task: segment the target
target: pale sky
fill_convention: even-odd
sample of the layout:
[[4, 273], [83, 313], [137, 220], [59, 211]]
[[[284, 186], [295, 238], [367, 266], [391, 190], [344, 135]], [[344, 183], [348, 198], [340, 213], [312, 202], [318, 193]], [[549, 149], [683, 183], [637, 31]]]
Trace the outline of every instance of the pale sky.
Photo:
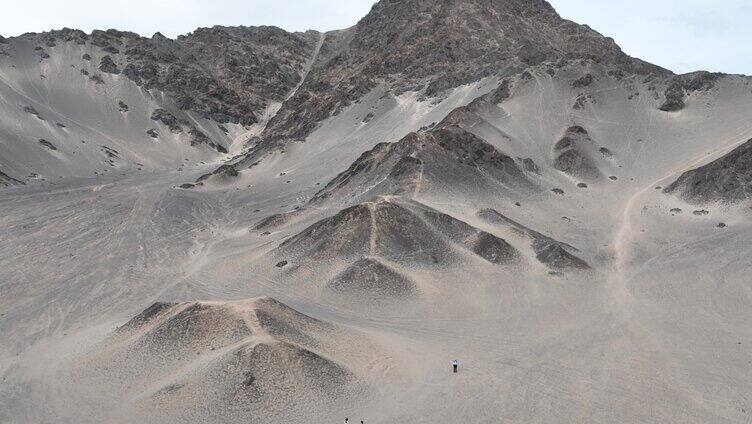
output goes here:
[[[24, 0], [0, 0], [0, 34], [7, 37], [23, 33], [70, 27], [85, 30], [114, 28], [133, 31], [148, 37], [158, 31], [169, 37], [190, 32], [197, 27], [219, 25], [274, 25], [289, 30], [327, 30], [345, 28], [354, 24], [368, 12], [375, 0]], [[563, 17], [589, 25], [603, 34], [612, 37], [629, 54], [681, 73], [702, 69], [707, 70], [752, 75], [752, 0], [637, 0], [625, 1], [603, 0], [549, 0]]]

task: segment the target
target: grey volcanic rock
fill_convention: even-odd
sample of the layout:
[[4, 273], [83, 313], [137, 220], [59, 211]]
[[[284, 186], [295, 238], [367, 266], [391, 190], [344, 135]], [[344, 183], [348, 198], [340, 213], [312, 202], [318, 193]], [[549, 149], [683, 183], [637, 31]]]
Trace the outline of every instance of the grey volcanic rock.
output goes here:
[[423, 187], [438, 185], [474, 184], [490, 177], [502, 184], [510, 184], [533, 190], [533, 186], [515, 160], [501, 152], [477, 136], [448, 122], [439, 125], [434, 129], [427, 132], [411, 133], [398, 142], [389, 144], [384, 142], [362, 155], [346, 170], [336, 177], [314, 196], [312, 203], [318, 203], [334, 196], [341, 196], [345, 193], [357, 191], [357, 187], [372, 186], [373, 188], [360, 196], [368, 196], [390, 194], [411, 194]]
[[514, 262], [518, 257], [518, 251], [510, 245], [506, 241], [486, 232], [481, 232], [473, 244], [472, 251], [488, 261], [495, 264], [506, 264]]
[[278, 249], [283, 256], [292, 256], [304, 261], [317, 261], [335, 259], [358, 259], [364, 256], [385, 258], [396, 263], [427, 266], [444, 265], [459, 259], [458, 252], [452, 244], [458, 245], [492, 263], [499, 264], [511, 263], [518, 253], [504, 241], [481, 231], [460, 220], [416, 202], [401, 202], [378, 199], [373, 202], [353, 206], [343, 210], [336, 215], [322, 220], [282, 243]]
[[[102, 72], [116, 74], [120, 72], [137, 84], [147, 89], [159, 89], [175, 100], [180, 109], [197, 111], [201, 116], [223, 123], [231, 122], [249, 125], [255, 123], [269, 101], [282, 101], [299, 81], [303, 66], [314, 52], [319, 36], [317, 32], [289, 33], [275, 27], [218, 27], [202, 28], [173, 40], [158, 33], [149, 39], [134, 33], [112, 30], [102, 31], [96, 30], [89, 35], [77, 30], [66, 29], [42, 34], [28, 34], [21, 37], [37, 40], [46, 45], [58, 45], [63, 42], [81, 45], [91, 44], [106, 53], [99, 66]], [[84, 53], [83, 60], [91, 60], [91, 54]], [[39, 47], [42, 59], [49, 56]], [[120, 63], [124, 66], [120, 70], [114, 63]]]
[[[220, 144], [216, 143], [191, 123], [185, 119], [180, 119], [170, 112], [164, 109], [155, 109], [151, 116], [151, 120], [160, 122], [169, 128], [170, 131], [175, 134], [186, 132], [190, 135], [190, 140], [191, 146], [206, 145], [221, 153], [227, 153], [227, 150]], [[155, 137], [153, 134], [148, 135]]]
[[45, 139], [39, 139], [39, 143], [44, 146], [53, 151], [57, 150], [57, 147], [49, 141]]
[[328, 288], [337, 292], [372, 297], [386, 296], [400, 298], [408, 297], [414, 294], [416, 290], [415, 284], [410, 279], [375, 259], [365, 258], [357, 261], [343, 271], [327, 284]]
[[664, 103], [660, 106], [660, 110], [668, 112], [675, 112], [681, 110], [685, 107], [685, 96], [687, 92], [705, 91], [713, 88], [716, 81], [725, 75], [718, 73], [713, 73], [702, 71], [675, 76], [666, 90], [664, 94], [665, 99]]
[[17, 185], [23, 185], [25, 184], [21, 181], [11, 177], [0, 170], [0, 187], [7, 187]]
[[547, 265], [551, 268], [557, 270], [578, 269], [583, 271], [591, 268], [586, 262], [570, 253], [558, 242], [553, 242], [543, 239], [536, 239], [533, 243], [533, 247], [536, 253], [537, 259], [542, 263]]
[[24, 106], [23, 109], [23, 111], [27, 113], [35, 116], [39, 119], [43, 121], [45, 120], [33, 106]]
[[188, 125], [187, 121], [183, 121], [179, 120], [171, 113], [163, 109], [157, 109], [152, 113], [151, 118], [152, 120], [160, 122], [169, 128], [171, 132], [175, 133], [179, 133], [183, 131], [182, 125]]
[[231, 165], [226, 164], [221, 166], [216, 170], [211, 173], [205, 174], [198, 178], [197, 182], [205, 181], [211, 178], [211, 177], [215, 177], [221, 180], [226, 180], [235, 178], [239, 175], [238, 171]]
[[[199, 406], [187, 400], [197, 396], [226, 410], [270, 411], [278, 408], [282, 410], [301, 407], [296, 402], [309, 399], [320, 401], [345, 395], [345, 389], [354, 381], [354, 373], [336, 360], [329, 346], [353, 335], [327, 323], [302, 314], [271, 298], [257, 298], [243, 301], [224, 302], [156, 303], [115, 331], [107, 342], [90, 353], [84, 373], [95, 383], [101, 378], [114, 378], [125, 384], [158, 385], [142, 402], [162, 404], [162, 409], [197, 410]], [[181, 376], [179, 371], [195, 365], [197, 371]]]
[[[402, 91], [425, 87], [425, 93], [430, 96], [481, 78], [498, 74], [505, 69], [516, 71], [548, 61], [587, 59], [609, 64], [630, 73], [671, 75], [668, 71], [627, 56], [613, 41], [584, 26], [562, 19], [548, 3], [542, 0], [485, 0], [451, 1], [419, 0], [393, 1], [385, 0], [377, 3], [368, 15], [353, 28], [343, 33], [329, 33], [323, 49], [324, 55], [295, 96], [288, 101], [267, 127], [266, 137], [272, 142], [304, 139], [321, 121], [369, 91], [380, 81], [394, 80], [395, 90]], [[502, 101], [505, 97], [503, 89], [495, 100]]]
[[115, 74], [120, 74], [120, 71], [115, 63], [109, 55], [105, 55], [100, 61], [99, 70], [106, 73]]
[[681, 84], [677, 82], [673, 82], [666, 90], [665, 95], [665, 99], [664, 103], [660, 106], [660, 110], [668, 112], [673, 112], [678, 111], [683, 109], [685, 105], [684, 100], [684, 90]]
[[724, 156], [704, 166], [685, 172], [673, 183], [664, 189], [664, 193], [677, 194], [686, 200], [696, 203], [717, 201], [733, 203], [749, 199], [752, 195], [752, 139], [751, 139]]
[[577, 178], [589, 180], [596, 180], [601, 178], [602, 174], [591, 153], [598, 148], [582, 126], [574, 126], [567, 129], [564, 136], [555, 144], [554, 149], [555, 158], [553, 164], [554, 168]]
[[536, 258], [542, 263], [555, 270], [576, 269], [590, 269], [589, 265], [583, 260], [575, 255], [579, 252], [575, 247], [544, 235], [509, 218], [493, 209], [484, 209], [478, 212], [478, 216], [488, 222], [509, 228], [521, 235], [527, 236], [532, 242], [532, 247], [536, 254]]
[[247, 28], [214, 27], [200, 29], [172, 41], [158, 34], [150, 39], [126, 36], [124, 40], [124, 54], [128, 63], [123, 73], [138, 84], [162, 90], [174, 97], [181, 108], [198, 112], [221, 123], [231, 122], [249, 125], [256, 122], [260, 113], [270, 100], [281, 101], [299, 80], [302, 66], [313, 52], [317, 33], [291, 34], [277, 28], [269, 27]]
[[582, 77], [576, 80], [572, 83], [572, 87], [575, 88], [580, 88], [589, 86], [593, 83], [594, 79], [592, 75], [591, 74], [587, 74]]

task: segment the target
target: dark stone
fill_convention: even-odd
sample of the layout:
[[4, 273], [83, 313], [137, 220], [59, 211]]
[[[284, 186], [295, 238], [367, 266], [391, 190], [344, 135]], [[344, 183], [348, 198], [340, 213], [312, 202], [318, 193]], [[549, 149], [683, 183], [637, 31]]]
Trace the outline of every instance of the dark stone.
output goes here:
[[660, 110], [668, 112], [672, 112], [679, 111], [683, 109], [685, 105], [684, 100], [684, 90], [681, 84], [676, 81], [669, 86], [665, 92], [665, 102], [660, 106]]
[[102, 57], [99, 67], [99, 70], [106, 73], [115, 74], [120, 74], [120, 71], [117, 66], [109, 55]]
[[54, 151], [58, 149], [50, 142], [45, 139], [39, 139], [39, 143], [51, 150], [52, 150]]
[[590, 74], [586, 74], [572, 83], [572, 87], [575, 88], [579, 88], [586, 87], [590, 85], [594, 82], [594, 77]]
[[736, 203], [752, 197], [752, 138], [726, 155], [706, 165], [686, 172], [664, 190], [665, 193], [679, 193], [682, 198], [690, 202], [699, 203], [718, 201], [730, 203]]

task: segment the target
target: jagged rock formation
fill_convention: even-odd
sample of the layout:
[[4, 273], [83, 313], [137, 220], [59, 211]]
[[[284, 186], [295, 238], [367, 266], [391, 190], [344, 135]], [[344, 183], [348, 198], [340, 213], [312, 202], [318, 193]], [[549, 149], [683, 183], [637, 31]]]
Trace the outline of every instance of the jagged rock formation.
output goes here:
[[543, 63], [580, 59], [588, 59], [612, 65], [627, 72], [644, 74], [655, 73], [665, 75], [669, 72], [625, 55], [611, 39], [602, 36], [588, 27], [562, 19], [548, 3], [542, 0], [445, 1], [410, 0], [406, 1], [383, 1], [376, 4], [368, 15], [349, 31], [328, 34], [321, 59], [297, 94], [284, 104], [282, 110], [269, 124], [266, 138], [275, 141], [304, 139], [321, 121], [363, 95], [382, 81], [387, 81], [398, 91], [423, 89], [427, 96], [482, 78]]
[[684, 109], [685, 105], [685, 97], [687, 93], [699, 91], [705, 91], [713, 88], [714, 84], [724, 74], [700, 71], [684, 75], [675, 76], [670, 84], [666, 89], [664, 94], [665, 102], [660, 106], [660, 110], [667, 112], [675, 112]]
[[690, 202], [697, 203], [712, 202], [716, 201], [728, 203], [734, 203], [749, 199], [752, 195], [752, 138], [724, 156], [704, 166], [685, 172], [673, 183], [664, 189], [664, 193], [677, 194]]
[[167, 38], [158, 33], [148, 39], [133, 33], [114, 30], [94, 31], [89, 35], [77, 30], [67, 29], [41, 34], [27, 34], [24, 38], [35, 38], [48, 47], [54, 47], [61, 43], [96, 46], [105, 54], [100, 60], [99, 70], [112, 74], [122, 74], [144, 88], [161, 90], [171, 96], [182, 110], [191, 110], [221, 123], [230, 122], [249, 125], [257, 122], [258, 116], [270, 101], [282, 101], [298, 82], [303, 65], [312, 53], [318, 37], [318, 33], [291, 34], [275, 27], [218, 27], [202, 28], [173, 40]]

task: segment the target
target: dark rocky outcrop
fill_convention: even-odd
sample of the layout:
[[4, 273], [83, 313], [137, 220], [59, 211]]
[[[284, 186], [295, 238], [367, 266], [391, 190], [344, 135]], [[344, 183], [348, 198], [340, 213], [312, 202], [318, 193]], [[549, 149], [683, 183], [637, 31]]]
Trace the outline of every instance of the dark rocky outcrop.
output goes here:
[[680, 83], [674, 82], [666, 89], [665, 94], [665, 99], [664, 103], [660, 106], [660, 110], [668, 112], [673, 112], [678, 111], [683, 109], [685, 105], [684, 100], [684, 89]]
[[[586, 26], [562, 19], [548, 3], [542, 0], [478, 0], [456, 1], [414, 0], [397, 1], [383, 0], [374, 5], [370, 13], [353, 28], [344, 32], [328, 34], [320, 59], [299, 91], [283, 107], [279, 113], [268, 125], [265, 138], [270, 143], [283, 143], [287, 140], [302, 140], [316, 128], [317, 123], [336, 113], [383, 81], [392, 81], [395, 92], [423, 89], [427, 96], [433, 96], [441, 92], [484, 77], [508, 73], [515, 74], [528, 67], [548, 62], [580, 60], [592, 60], [630, 73], [671, 75], [668, 71], [630, 57], [623, 53], [612, 39], [604, 37]], [[499, 103], [509, 96], [507, 84], [490, 97], [493, 103]]]
[[0, 187], [7, 187], [19, 185], [24, 185], [25, 183], [17, 179], [11, 177], [5, 173], [1, 171], [0, 172]]
[[299, 258], [299, 262], [318, 262], [324, 260], [339, 259], [358, 260], [364, 257], [381, 257], [393, 262], [412, 266], [419, 265], [426, 266], [445, 265], [451, 261], [461, 260], [457, 248], [461, 248], [494, 264], [509, 264], [517, 258], [518, 252], [505, 241], [477, 229], [462, 221], [415, 202], [390, 201], [379, 199], [369, 203], [356, 205], [341, 211], [336, 215], [322, 220], [283, 242], [278, 249], [283, 256]]
[[554, 145], [554, 160], [553, 165], [555, 169], [580, 179], [589, 180], [596, 180], [601, 178], [602, 174], [592, 154], [597, 148], [587, 131], [582, 126], [572, 126], [566, 130], [564, 136]]
[[510, 184], [533, 190], [533, 186], [515, 160], [499, 151], [489, 143], [469, 132], [451, 123], [441, 123], [428, 132], [412, 133], [395, 143], [383, 143], [364, 153], [346, 170], [336, 177], [314, 196], [312, 203], [320, 202], [339, 194], [357, 191], [357, 187], [373, 186], [372, 190], [362, 196], [392, 194], [408, 194], [412, 191], [435, 184], [441, 185], [476, 184], [482, 181], [495, 180], [502, 184]]
[[39, 119], [43, 121], [45, 120], [33, 106], [24, 106], [23, 109], [23, 111], [29, 114], [33, 115]]
[[556, 270], [562, 270], [573, 269], [586, 270], [591, 268], [586, 262], [567, 251], [561, 243], [549, 241], [544, 239], [537, 239], [533, 241], [533, 247], [537, 258], [541, 263], [545, 264], [550, 268]]
[[693, 203], [718, 202], [734, 203], [749, 199], [752, 195], [752, 138], [721, 158], [701, 167], [685, 172], [673, 183], [664, 189], [664, 193], [677, 194], [684, 199]]
[[[186, 119], [180, 119], [170, 112], [164, 109], [155, 109], [151, 115], [151, 119], [161, 123], [168, 127], [173, 134], [179, 134], [185, 132], [189, 133], [191, 146], [205, 145], [221, 153], [227, 153], [226, 148], [220, 144], [215, 142]], [[149, 134], [153, 137], [155, 135]]]
[[220, 180], [229, 180], [235, 178], [240, 174], [238, 172], [232, 165], [226, 164], [221, 166], [216, 170], [210, 173], [203, 175], [197, 179], [197, 182], [202, 182], [207, 180], [210, 178], [215, 177]]
[[39, 139], [39, 143], [45, 147], [49, 149], [54, 151], [57, 150], [57, 147], [46, 139]]
[[664, 103], [660, 106], [660, 110], [668, 112], [674, 112], [682, 110], [685, 106], [685, 97], [687, 93], [699, 91], [705, 91], [713, 88], [717, 80], [724, 76], [724, 74], [701, 71], [697, 72], [675, 76], [666, 90], [664, 94], [665, 99]]
[[120, 74], [120, 71], [115, 63], [112, 58], [108, 54], [101, 59], [100, 64], [98, 69], [103, 72], [113, 74]]
[[532, 247], [538, 260], [552, 269], [559, 271], [569, 269], [590, 269], [589, 265], [583, 260], [576, 255], [579, 251], [571, 245], [555, 240], [517, 222], [509, 218], [493, 209], [484, 209], [478, 212], [478, 217], [490, 223], [508, 228], [514, 231], [518, 234], [528, 237], [532, 243]]
[[183, 132], [183, 125], [188, 125], [188, 122], [183, 120], [179, 120], [171, 113], [164, 109], [155, 109], [149, 119], [160, 122], [169, 128], [171, 132], [175, 133], [179, 133]]
[[573, 88], [580, 88], [590, 86], [594, 81], [594, 77], [590, 74], [586, 74], [573, 82], [572, 85]]
[[405, 276], [375, 259], [365, 258], [357, 261], [348, 267], [327, 284], [327, 288], [337, 292], [363, 296], [370, 298], [383, 296], [401, 298], [408, 297], [414, 295], [417, 289], [415, 283]]

